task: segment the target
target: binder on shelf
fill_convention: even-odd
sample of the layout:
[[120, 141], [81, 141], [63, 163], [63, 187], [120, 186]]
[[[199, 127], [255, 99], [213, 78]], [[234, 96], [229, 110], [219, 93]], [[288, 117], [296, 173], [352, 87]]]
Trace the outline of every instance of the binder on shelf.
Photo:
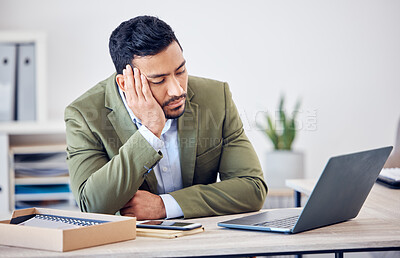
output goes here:
[[0, 43], [0, 121], [11, 121], [15, 119], [15, 98], [16, 76], [16, 62], [17, 48], [15, 44], [7, 43]]
[[16, 87], [17, 96], [16, 101], [16, 120], [25, 121], [32, 121], [36, 120], [36, 88], [35, 63], [36, 65], [35, 56], [35, 46], [32, 42], [31, 44], [19, 44], [18, 47], [17, 78]]

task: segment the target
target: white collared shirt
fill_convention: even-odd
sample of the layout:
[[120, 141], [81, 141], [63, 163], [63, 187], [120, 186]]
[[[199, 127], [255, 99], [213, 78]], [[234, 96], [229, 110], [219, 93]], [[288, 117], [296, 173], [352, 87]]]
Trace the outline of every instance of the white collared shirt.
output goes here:
[[162, 151], [163, 157], [153, 169], [157, 180], [157, 188], [161, 198], [163, 200], [166, 211], [166, 218], [174, 218], [183, 216], [182, 210], [176, 201], [169, 193], [183, 188], [180, 161], [178, 140], [177, 119], [168, 119], [162, 131], [160, 139], [153, 134], [146, 126], [142, 125], [140, 120], [135, 116], [127, 104], [124, 93], [117, 85], [122, 100], [132, 120], [142, 135], [156, 151]]

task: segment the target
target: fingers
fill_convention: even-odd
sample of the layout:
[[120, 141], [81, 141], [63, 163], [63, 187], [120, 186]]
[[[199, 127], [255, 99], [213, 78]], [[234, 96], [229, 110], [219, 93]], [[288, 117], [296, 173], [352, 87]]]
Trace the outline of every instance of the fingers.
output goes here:
[[135, 89], [134, 86], [134, 81], [133, 72], [131, 67], [128, 63], [128, 65], [126, 65], [126, 69], [123, 70], [123, 73], [125, 85], [125, 93], [130, 100], [134, 100], [137, 98], [137, 94]]
[[155, 219], [166, 218], [166, 213], [164, 204], [160, 196], [151, 193], [147, 191], [142, 190], [138, 190], [129, 202], [127, 202], [131, 205], [126, 205], [120, 209], [121, 215], [126, 216], [133, 216], [137, 218], [137, 220]]
[[134, 210], [135, 204], [134, 206], [135, 194], [120, 210], [120, 214], [124, 216], [134, 216]]
[[141, 123], [147, 127], [156, 137], [160, 138], [162, 130], [165, 124], [165, 116], [161, 106], [156, 100], [153, 95], [149, 86], [148, 80], [145, 75], [140, 72], [137, 68], [132, 69], [131, 65], [128, 64], [124, 70], [123, 69], [123, 74], [125, 86], [125, 92], [127, 104], [136, 117], [141, 120]]
[[[140, 71], [136, 68], [132, 68], [129, 64], [125, 66], [127, 67], [123, 70], [124, 78], [126, 83], [126, 87], [127, 91], [131, 94], [133, 98], [137, 98], [140, 100], [145, 98], [143, 93], [142, 90], [142, 77]], [[145, 80], [146, 82], [147, 84], [147, 80]]]
[[148, 83], [147, 79], [144, 74], [141, 74], [142, 87], [142, 91], [144, 96], [147, 101], [148, 101], [153, 98], [153, 96]]
[[142, 90], [142, 84], [140, 71], [136, 68], [134, 68], [134, 78], [136, 93], [138, 97], [139, 101], [140, 99], [144, 99], [144, 96]]
[[124, 216], [130, 216], [135, 217], [135, 215], [133, 211], [131, 210], [133, 209], [127, 208], [123, 208], [121, 209], [120, 210], [120, 214]]

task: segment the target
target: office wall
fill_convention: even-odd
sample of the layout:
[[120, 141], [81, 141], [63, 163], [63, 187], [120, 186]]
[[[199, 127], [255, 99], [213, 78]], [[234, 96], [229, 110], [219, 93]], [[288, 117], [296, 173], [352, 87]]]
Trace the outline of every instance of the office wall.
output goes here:
[[64, 107], [79, 95], [113, 72], [113, 66], [108, 53], [108, 39], [111, 32], [120, 22], [135, 16], [144, 14], [157, 15], [173, 27], [183, 47], [189, 73], [229, 82], [235, 100], [242, 117], [247, 134], [252, 141], [263, 165], [265, 153], [272, 149], [272, 145], [255, 126], [256, 117], [266, 111], [275, 112], [280, 94], [285, 93], [289, 110], [293, 107], [296, 99], [301, 96], [302, 108], [298, 123], [300, 127], [294, 149], [305, 152], [307, 177], [318, 176], [330, 156], [394, 143], [397, 123], [400, 116], [400, 1], [393, 0], [277, 1], [234, 1], [230, 0], [176, 1], [148, 1], [116, 0], [112, 1], [8, 0], [0, 0], [0, 30], [38, 30], [47, 32], [48, 56], [47, 71], [49, 119], [62, 120]]

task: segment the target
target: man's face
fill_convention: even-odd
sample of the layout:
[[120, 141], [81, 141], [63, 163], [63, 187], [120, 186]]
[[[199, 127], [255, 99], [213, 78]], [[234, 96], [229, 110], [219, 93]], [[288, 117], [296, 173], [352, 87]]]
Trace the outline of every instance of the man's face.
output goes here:
[[177, 42], [173, 41], [165, 50], [153, 56], [135, 57], [132, 64], [137, 68], [147, 77], [153, 96], [162, 108], [166, 118], [171, 119], [177, 118], [183, 114], [185, 109], [185, 102], [187, 90], [188, 74], [186, 70], [185, 61], [183, 57], [182, 51]]

